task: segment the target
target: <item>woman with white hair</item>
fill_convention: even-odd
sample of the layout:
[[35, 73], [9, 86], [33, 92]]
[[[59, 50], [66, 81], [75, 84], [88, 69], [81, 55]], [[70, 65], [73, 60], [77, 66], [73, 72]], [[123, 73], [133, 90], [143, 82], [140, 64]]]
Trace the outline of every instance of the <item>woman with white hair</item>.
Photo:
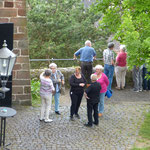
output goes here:
[[125, 45], [120, 45], [120, 51], [117, 56], [116, 59], [116, 63], [115, 63], [116, 65], [115, 69], [116, 79], [117, 85], [116, 89], [121, 90], [119, 89], [124, 89], [125, 85], [125, 79], [127, 68], [126, 63], [127, 65], [127, 60], [126, 62], [127, 56], [126, 49]]
[[96, 73], [95, 73], [97, 76], [97, 82], [99, 82], [101, 86], [100, 95], [99, 106], [98, 104], [99, 111], [98, 115], [100, 118], [103, 114], [104, 110], [104, 102], [105, 94], [107, 90], [108, 84], [109, 86], [109, 82], [108, 78], [103, 72], [104, 69], [102, 65], [96, 65], [95, 70], [96, 68]]
[[55, 63], [51, 63], [49, 66], [50, 69], [52, 70], [51, 79], [53, 82], [55, 89], [54, 100], [55, 98], [55, 113], [58, 115], [60, 115], [59, 108], [59, 99], [61, 91], [61, 86], [64, 85], [64, 76], [59, 69], [58, 71], [57, 69], [57, 65]]

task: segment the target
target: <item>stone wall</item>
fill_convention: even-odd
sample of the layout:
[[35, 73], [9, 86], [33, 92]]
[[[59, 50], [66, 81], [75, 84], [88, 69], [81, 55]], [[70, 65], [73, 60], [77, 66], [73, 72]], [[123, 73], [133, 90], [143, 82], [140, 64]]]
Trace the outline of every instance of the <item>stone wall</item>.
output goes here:
[[0, 23], [14, 23], [14, 43], [13, 41], [14, 47], [13, 45], [14, 51], [12, 51], [18, 55], [13, 71], [13, 79], [12, 83], [13, 85], [12, 89], [13, 99], [13, 103], [26, 104], [31, 104], [31, 94], [30, 83], [29, 58], [28, 42], [27, 35], [27, 29], [26, 6], [26, 0], [0, 0]]
[[[73, 67], [69, 67], [67, 68], [58, 68], [58, 70], [59, 70], [64, 74], [65, 80], [65, 85], [68, 89], [70, 87], [69, 84], [69, 80], [70, 76], [74, 73], [75, 69]], [[29, 72], [31, 72], [31, 79], [35, 78], [35, 79], [39, 80], [39, 78], [40, 74], [45, 70], [43, 69], [33, 69]], [[129, 86], [133, 86], [132, 73], [131, 71], [127, 71], [126, 80], [126, 85]], [[116, 85], [116, 80], [114, 75], [113, 85], [111, 86], [115, 87]]]

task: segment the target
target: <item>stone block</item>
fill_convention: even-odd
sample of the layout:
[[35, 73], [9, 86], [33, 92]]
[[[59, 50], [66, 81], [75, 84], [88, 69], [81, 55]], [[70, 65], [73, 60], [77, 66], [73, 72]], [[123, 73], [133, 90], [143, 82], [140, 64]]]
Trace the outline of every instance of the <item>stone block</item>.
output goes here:
[[17, 71], [17, 73], [16, 78], [19, 79], [30, 79], [30, 72], [28, 71]]
[[18, 58], [17, 56], [17, 61], [15, 62], [20, 63], [29, 63], [29, 57], [25, 57], [19, 56]]
[[21, 51], [21, 55], [29, 55], [29, 53], [28, 49], [24, 49]]
[[29, 64], [22, 64], [22, 69], [25, 70], [29, 70], [30, 68]]
[[13, 7], [14, 5], [14, 3], [12, 2], [5, 2], [4, 5], [4, 7]]
[[26, 10], [24, 9], [18, 9], [18, 16], [26, 16]]
[[20, 40], [18, 43], [18, 47], [22, 49], [28, 49], [28, 41], [26, 40]]
[[12, 89], [12, 93], [15, 94], [23, 94], [23, 87], [19, 86], [20, 87], [13, 86]]
[[27, 39], [27, 35], [25, 34], [14, 34], [14, 40], [20, 40]]
[[[0, 9], [0, 17], [16, 17], [17, 15], [17, 9], [8, 8], [10, 9], [6, 8], [3, 8], [5, 9]], [[13, 20], [12, 18], [10, 22], [13, 22], [14, 18]], [[24, 22], [24, 24], [25, 24], [25, 23]]]
[[9, 19], [7, 18], [0, 18], [0, 23], [8, 23], [9, 21]]
[[21, 33], [25, 33], [26, 35], [27, 31], [27, 28], [25, 27], [21, 27], [23, 26], [19, 27], [19, 31], [17, 32]]
[[31, 100], [31, 95], [30, 94], [26, 94], [24, 95], [16, 95], [16, 101], [25, 100]]
[[25, 86], [26, 85], [30, 85], [30, 80], [28, 79], [19, 80], [21, 79], [17, 80], [19, 79], [13, 79], [12, 81], [12, 85], [21, 85]]
[[24, 8], [25, 10], [26, 6], [26, 2], [20, 1], [16, 2], [15, 3], [15, 8], [20, 8], [18, 9], [22, 8], [20, 9]]
[[13, 22], [15, 26], [26, 26], [27, 25], [27, 21], [26, 18], [12, 18], [11, 17], [10, 22]]
[[21, 64], [15, 64], [14, 68], [12, 69], [15, 70], [20, 70], [21, 68]]
[[17, 50], [18, 46], [18, 41], [14, 40], [13, 44], [14, 50], [16, 48]]
[[3, 6], [3, 2], [0, 2], [0, 8], [4, 7]]
[[27, 94], [31, 93], [31, 87], [29, 86], [25, 86], [24, 89], [24, 93]]
[[21, 54], [20, 50], [21, 51], [20, 49], [13, 49], [13, 52], [18, 56], [22, 55]]

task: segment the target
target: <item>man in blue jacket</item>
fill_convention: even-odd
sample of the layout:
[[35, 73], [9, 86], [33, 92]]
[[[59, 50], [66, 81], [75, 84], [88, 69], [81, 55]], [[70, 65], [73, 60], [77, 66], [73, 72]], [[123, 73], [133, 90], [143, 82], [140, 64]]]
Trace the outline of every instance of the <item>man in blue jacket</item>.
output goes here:
[[93, 66], [92, 67], [93, 59], [96, 59], [96, 50], [95, 52], [94, 48], [91, 47], [91, 41], [87, 40], [85, 43], [85, 47], [80, 48], [79, 50], [74, 53], [74, 59], [78, 58], [76, 57], [80, 55], [81, 67], [81, 71], [83, 75], [84, 75], [86, 79], [88, 84], [90, 84], [91, 83], [90, 76], [92, 74], [92, 70]]

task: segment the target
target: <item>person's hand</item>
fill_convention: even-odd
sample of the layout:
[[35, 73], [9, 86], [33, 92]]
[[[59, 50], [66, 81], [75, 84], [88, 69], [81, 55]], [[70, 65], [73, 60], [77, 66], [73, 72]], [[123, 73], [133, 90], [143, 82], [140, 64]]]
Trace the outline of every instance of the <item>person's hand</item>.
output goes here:
[[84, 87], [86, 85], [84, 83], [80, 83], [79, 86]]
[[55, 93], [55, 90], [52, 90], [52, 95], [56, 94]]
[[61, 82], [61, 79], [58, 79], [58, 82]]
[[90, 99], [85, 92], [84, 95], [86, 99]]
[[66, 84], [65, 83], [63, 79], [62, 81], [62, 85]]

